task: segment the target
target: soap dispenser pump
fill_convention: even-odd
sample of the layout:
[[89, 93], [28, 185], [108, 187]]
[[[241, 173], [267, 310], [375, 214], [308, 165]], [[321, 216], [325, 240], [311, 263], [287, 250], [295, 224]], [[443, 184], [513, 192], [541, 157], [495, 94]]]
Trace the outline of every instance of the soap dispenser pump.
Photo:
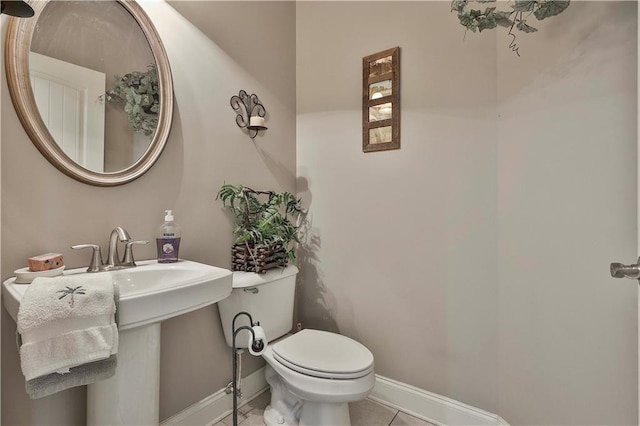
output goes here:
[[181, 230], [179, 225], [174, 221], [173, 210], [165, 210], [165, 221], [160, 227], [156, 240], [157, 244], [157, 259], [159, 263], [168, 263], [177, 262], [179, 258], [179, 250], [181, 238]]

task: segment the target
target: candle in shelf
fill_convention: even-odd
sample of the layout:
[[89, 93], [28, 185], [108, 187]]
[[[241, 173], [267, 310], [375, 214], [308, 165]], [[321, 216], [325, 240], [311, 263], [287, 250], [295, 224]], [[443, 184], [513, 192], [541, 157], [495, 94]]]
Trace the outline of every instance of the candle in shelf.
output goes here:
[[265, 121], [263, 117], [257, 116], [252, 116], [250, 119], [250, 123], [249, 125], [253, 127], [253, 126], [258, 127], [265, 127]]

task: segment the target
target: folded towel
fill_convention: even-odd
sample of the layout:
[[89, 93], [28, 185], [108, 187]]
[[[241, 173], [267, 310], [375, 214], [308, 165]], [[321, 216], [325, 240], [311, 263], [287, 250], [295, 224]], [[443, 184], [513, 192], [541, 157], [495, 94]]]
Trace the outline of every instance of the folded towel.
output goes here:
[[22, 299], [18, 313], [17, 330], [21, 342], [20, 351], [22, 371], [27, 381], [54, 373], [69, 373], [71, 368], [105, 359], [118, 352], [118, 332], [115, 320], [116, 309], [114, 285], [110, 273], [92, 274], [70, 275], [51, 278], [36, 278], [27, 289]]
[[112, 377], [115, 373], [117, 362], [116, 354], [106, 359], [93, 362], [70, 368], [70, 372], [66, 374], [53, 373], [30, 380], [26, 382], [26, 390], [31, 399], [41, 398], [73, 387], [86, 385]]

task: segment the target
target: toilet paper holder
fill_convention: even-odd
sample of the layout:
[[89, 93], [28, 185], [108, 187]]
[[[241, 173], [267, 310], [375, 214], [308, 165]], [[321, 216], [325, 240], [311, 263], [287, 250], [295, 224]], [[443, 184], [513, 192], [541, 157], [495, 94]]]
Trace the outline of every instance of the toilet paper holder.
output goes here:
[[[233, 379], [232, 383], [233, 399], [233, 425], [237, 426], [237, 404], [238, 394], [239, 368], [240, 358], [237, 353], [236, 342], [236, 338], [239, 332], [246, 330], [250, 333], [247, 347], [252, 356], [261, 356], [266, 349], [268, 342], [264, 331], [259, 322], [254, 322], [252, 316], [247, 312], [240, 312], [234, 316], [232, 323], [232, 345], [233, 367]], [[241, 316], [248, 317], [250, 326], [245, 325], [236, 328], [236, 319]]]

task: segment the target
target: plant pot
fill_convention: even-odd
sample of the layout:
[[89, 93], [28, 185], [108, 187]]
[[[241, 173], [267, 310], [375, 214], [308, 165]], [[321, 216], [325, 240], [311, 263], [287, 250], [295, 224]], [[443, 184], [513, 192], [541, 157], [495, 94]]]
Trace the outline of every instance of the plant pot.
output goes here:
[[242, 271], [260, 273], [264, 273], [271, 269], [278, 268], [283, 268], [287, 266], [288, 262], [288, 258], [286, 252], [281, 244], [266, 246], [260, 245], [256, 246], [244, 243], [232, 245], [232, 271]]

